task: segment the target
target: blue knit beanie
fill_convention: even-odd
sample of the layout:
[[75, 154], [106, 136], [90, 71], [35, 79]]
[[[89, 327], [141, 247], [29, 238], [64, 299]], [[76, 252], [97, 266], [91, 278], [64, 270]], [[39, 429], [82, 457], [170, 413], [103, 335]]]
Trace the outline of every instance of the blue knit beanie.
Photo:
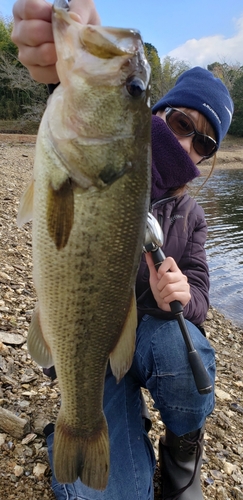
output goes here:
[[218, 146], [227, 133], [231, 122], [234, 109], [234, 105], [227, 88], [219, 78], [215, 78], [211, 72], [200, 67], [194, 67], [180, 75], [174, 87], [153, 106], [152, 113], [156, 114], [158, 110], [163, 110], [167, 107], [185, 107], [194, 109], [203, 114], [213, 127], [216, 135], [216, 141]]

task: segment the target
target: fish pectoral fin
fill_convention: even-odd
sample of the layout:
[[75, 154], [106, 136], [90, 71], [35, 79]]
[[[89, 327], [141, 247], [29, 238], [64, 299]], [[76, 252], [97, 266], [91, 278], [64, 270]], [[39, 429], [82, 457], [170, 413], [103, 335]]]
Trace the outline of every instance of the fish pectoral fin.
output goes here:
[[63, 249], [67, 244], [74, 221], [74, 200], [73, 185], [71, 179], [67, 178], [58, 189], [54, 189], [52, 185], [50, 184], [48, 192], [47, 213], [47, 224], [49, 235], [54, 242], [58, 250]]
[[39, 309], [37, 304], [32, 317], [28, 333], [27, 344], [28, 349], [30, 354], [36, 363], [45, 368], [50, 368], [53, 364], [52, 356], [49, 348], [47, 344], [44, 339], [40, 324], [39, 317]]
[[132, 363], [135, 348], [135, 344], [137, 323], [137, 313], [136, 300], [135, 293], [133, 293], [129, 311], [124, 325], [122, 333], [114, 349], [110, 355], [110, 362], [112, 373], [116, 377], [117, 383], [119, 382], [129, 369]]
[[33, 216], [33, 207], [34, 185], [34, 179], [32, 178], [26, 189], [21, 197], [18, 212], [17, 219], [17, 223], [18, 227], [20, 227], [31, 220]]
[[74, 483], [79, 477], [84, 484], [91, 488], [99, 490], [104, 490], [108, 482], [110, 458], [109, 441], [107, 423], [103, 414], [98, 422], [97, 427], [93, 432], [83, 434], [79, 429], [72, 428], [65, 419], [64, 414], [61, 407], [55, 428], [53, 455], [54, 469], [55, 475], [59, 483]]

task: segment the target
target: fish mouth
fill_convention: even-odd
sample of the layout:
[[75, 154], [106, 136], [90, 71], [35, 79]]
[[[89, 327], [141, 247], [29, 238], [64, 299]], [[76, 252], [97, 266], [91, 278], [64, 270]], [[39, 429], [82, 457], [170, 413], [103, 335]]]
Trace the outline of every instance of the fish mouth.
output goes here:
[[78, 15], [70, 10], [69, 4], [64, 0], [55, 0], [53, 7], [53, 23], [59, 32], [66, 30], [67, 25], [79, 25], [77, 27], [79, 31], [79, 41], [83, 49], [88, 53], [100, 59], [111, 59], [117, 56], [119, 57], [133, 55], [141, 48], [142, 42], [140, 32], [134, 29], [122, 28], [104, 27], [97, 25], [82, 25]]
[[95, 27], [90, 25], [89, 24], [81, 34], [80, 39], [86, 51], [93, 55], [102, 59], [110, 59], [119, 56], [127, 56], [132, 55], [139, 49], [138, 40], [138, 32], [131, 30], [108, 28]]

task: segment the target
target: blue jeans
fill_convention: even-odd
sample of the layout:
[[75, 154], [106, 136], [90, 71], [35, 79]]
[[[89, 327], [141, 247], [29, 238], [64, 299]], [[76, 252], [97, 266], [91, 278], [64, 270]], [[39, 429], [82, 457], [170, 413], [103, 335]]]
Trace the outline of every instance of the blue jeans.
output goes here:
[[[57, 483], [53, 473], [52, 486], [53, 490], [58, 500], [153, 500], [153, 477], [155, 466], [155, 459], [152, 445], [144, 428], [141, 412], [140, 386], [149, 390], [154, 400], [156, 408], [160, 411], [162, 420], [170, 430], [176, 434], [181, 435], [200, 428], [214, 407], [214, 393], [200, 395], [197, 390], [188, 361], [187, 350], [180, 330], [177, 321], [165, 321], [148, 316], [144, 316], [137, 330], [137, 338], [136, 349], [132, 367], [118, 385], [108, 366], [104, 395], [104, 410], [107, 420], [109, 429], [111, 461], [109, 481], [106, 489], [102, 492], [88, 488], [78, 480], [72, 484], [65, 485]], [[215, 377], [215, 364], [214, 351], [207, 340], [196, 327], [187, 321], [192, 340], [207, 370], [213, 385]], [[51, 468], [52, 466], [52, 457], [53, 433], [47, 439]]]

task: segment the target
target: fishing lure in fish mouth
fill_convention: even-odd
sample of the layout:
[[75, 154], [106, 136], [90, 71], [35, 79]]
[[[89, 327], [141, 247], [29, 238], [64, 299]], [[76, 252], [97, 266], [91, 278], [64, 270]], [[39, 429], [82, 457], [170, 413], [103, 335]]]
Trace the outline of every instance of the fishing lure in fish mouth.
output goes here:
[[141, 255], [150, 198], [151, 156], [151, 111], [149, 105], [150, 69], [146, 59], [140, 34], [134, 30], [120, 29], [81, 25], [63, 0], [55, 0], [53, 7], [53, 30], [57, 54], [57, 67], [60, 83], [51, 95], [38, 132], [33, 177], [21, 200], [18, 217], [19, 226], [32, 218], [33, 277], [38, 300], [28, 334], [28, 348], [34, 360], [43, 367], [55, 366], [61, 393], [62, 404], [55, 427], [53, 458], [55, 476], [60, 483], [73, 483], [79, 476], [83, 483], [97, 490], [104, 490], [108, 483], [110, 456], [107, 424], [103, 411], [104, 382], [108, 360], [118, 383], [129, 368], [133, 358], [137, 320], [136, 302], [134, 288]]

